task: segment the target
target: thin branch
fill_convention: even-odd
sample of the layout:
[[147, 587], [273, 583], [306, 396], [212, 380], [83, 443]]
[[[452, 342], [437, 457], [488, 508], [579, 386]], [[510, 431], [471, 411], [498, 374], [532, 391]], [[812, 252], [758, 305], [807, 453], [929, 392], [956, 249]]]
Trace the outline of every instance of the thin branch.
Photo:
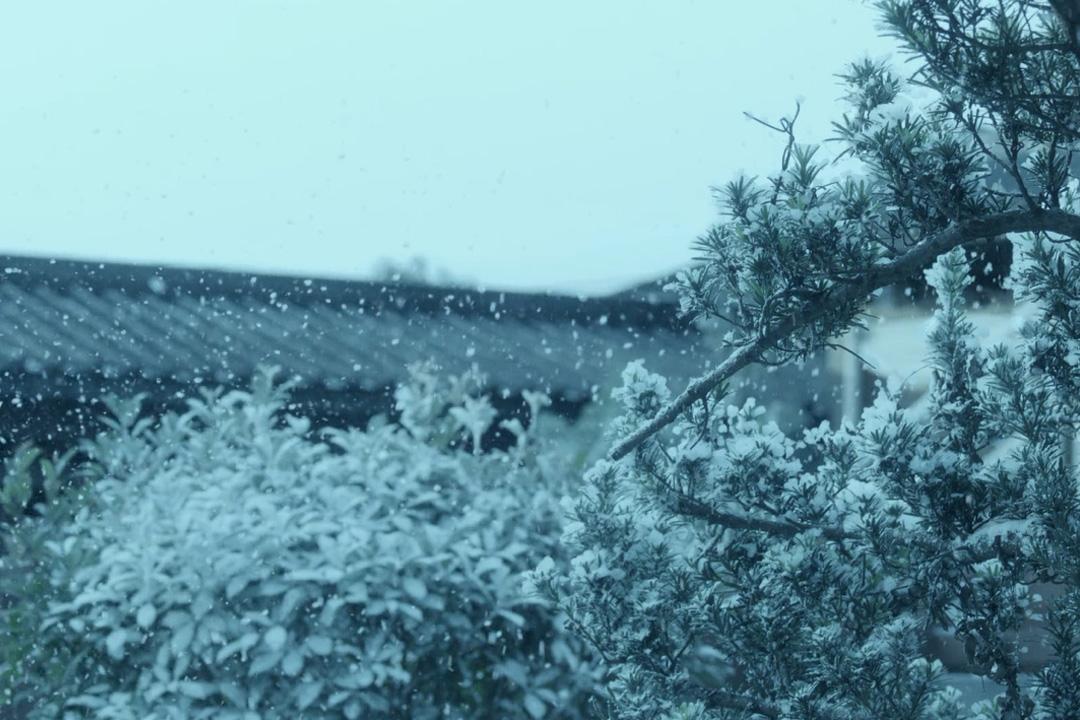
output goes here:
[[800, 533], [816, 529], [826, 538], [833, 541], [842, 541], [856, 536], [840, 528], [828, 527], [817, 527], [789, 520], [779, 520], [727, 512], [718, 510], [692, 497], [679, 493], [673, 509], [676, 514], [700, 519], [717, 526], [739, 530], [757, 530], [776, 537], [790, 538]]
[[801, 103], [796, 101], [796, 108], [792, 118], [782, 117], [779, 121], [778, 125], [774, 125], [748, 112], [742, 113], [749, 119], [777, 132], [784, 134], [788, 139], [781, 158], [781, 175], [771, 179], [773, 186], [773, 191], [771, 203], [775, 205], [783, 183], [783, 175], [789, 167], [791, 156], [796, 144], [794, 128], [801, 112]]
[[[965, 116], [962, 111], [954, 112], [954, 117], [968, 132], [983, 154], [991, 159], [1005, 171], [1016, 183], [1029, 208], [1035, 205], [1026, 186], [1025, 182], [1014, 157], [1010, 163], [999, 157], [986, 143], [979, 132], [978, 123], [971, 117]], [[991, 123], [997, 130], [997, 125], [991, 115]], [[1001, 138], [1001, 133], [998, 129], [999, 139]]]
[[[817, 531], [823, 537], [836, 543], [857, 538], [861, 533], [846, 530], [841, 527], [813, 525], [785, 519], [773, 519], [765, 517], [722, 511], [683, 493], [672, 491], [676, 498], [672, 509], [676, 514], [702, 520], [712, 525], [728, 529], [760, 531], [772, 536], [789, 539], [803, 532]], [[958, 561], [964, 564], [977, 564], [993, 559], [1019, 557], [1023, 552], [1020, 540], [1003, 533], [991, 534], [984, 532], [975, 533], [964, 542], [954, 545], [947, 551]]]
[[872, 369], [877, 369], [875, 365], [855, 351], [842, 344], [833, 342], [826, 342], [822, 346], [829, 349], [839, 350], [847, 353], [856, 359], [863, 365]]
[[854, 303], [863, 303], [875, 291], [899, 281], [919, 271], [939, 256], [964, 243], [1016, 232], [1054, 232], [1080, 241], [1080, 217], [1060, 210], [1035, 210], [1028, 209], [1002, 212], [957, 223], [915, 245], [893, 261], [869, 268], [861, 280], [837, 285], [835, 289], [810, 306], [771, 327], [751, 342], [739, 348], [711, 372], [690, 383], [683, 392], [662, 409], [649, 421], [614, 446], [607, 457], [612, 460], [623, 458], [652, 436], [670, 424], [693, 404], [740, 370], [776, 347], [790, 336], [813, 325], [840, 307]]

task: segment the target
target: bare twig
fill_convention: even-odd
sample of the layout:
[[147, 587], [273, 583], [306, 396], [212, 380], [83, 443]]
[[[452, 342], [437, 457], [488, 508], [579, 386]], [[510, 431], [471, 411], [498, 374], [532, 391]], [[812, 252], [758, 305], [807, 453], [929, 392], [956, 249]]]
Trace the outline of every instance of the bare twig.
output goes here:
[[842, 344], [833, 342], [825, 342], [823, 346], [826, 348], [846, 352], [857, 360], [863, 365], [872, 369], [876, 369], [876, 366], [871, 362], [855, 351]]
[[743, 111], [744, 116], [753, 121], [758, 123], [767, 128], [783, 134], [787, 137], [787, 143], [782, 156], [781, 170], [786, 172], [796, 141], [794, 133], [794, 128], [801, 112], [801, 103], [796, 101], [796, 108], [792, 118], [782, 117], [776, 126], [748, 112]]

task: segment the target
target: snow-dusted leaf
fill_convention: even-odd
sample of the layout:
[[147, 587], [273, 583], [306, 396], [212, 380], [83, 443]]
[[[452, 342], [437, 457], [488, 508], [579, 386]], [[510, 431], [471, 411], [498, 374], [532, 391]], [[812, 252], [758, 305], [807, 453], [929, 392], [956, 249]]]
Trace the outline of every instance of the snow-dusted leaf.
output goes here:
[[525, 618], [519, 613], [504, 608], [496, 611], [496, 614], [506, 619], [518, 627], [523, 627], [527, 624]]
[[105, 641], [106, 649], [110, 657], [116, 660], [123, 659], [125, 652], [125, 645], [128, 639], [128, 631], [122, 628], [114, 630], [107, 636]]
[[318, 698], [325, 684], [321, 681], [304, 682], [297, 688], [296, 695], [296, 705], [297, 709], [304, 710], [313, 704]]
[[191, 644], [194, 634], [195, 626], [192, 621], [173, 630], [170, 642], [170, 646], [173, 654], [178, 656], [187, 651]]
[[269, 648], [273, 651], [278, 651], [283, 648], [287, 640], [287, 632], [285, 628], [281, 626], [273, 626], [264, 634], [264, 641]]
[[140, 607], [136, 615], [136, 621], [139, 626], [143, 628], [149, 628], [154, 622], [157, 616], [157, 612], [153, 604], [147, 603]]
[[177, 685], [179, 692], [189, 698], [201, 699], [205, 699], [211, 696], [216, 692], [216, 688], [211, 683], [182, 680]]
[[282, 653], [273, 651], [266, 651], [255, 654], [248, 668], [248, 675], [253, 676], [266, 673], [277, 666], [280, 662], [282, 658]]
[[303, 654], [298, 650], [294, 649], [286, 654], [282, 661], [281, 667], [284, 674], [291, 677], [298, 675], [303, 668], [304, 662]]
[[525, 708], [533, 720], [541, 720], [547, 713], [547, 705], [536, 695], [531, 693], [527, 693], [524, 698], [523, 702]]
[[412, 577], [405, 577], [402, 582], [402, 586], [406, 593], [415, 599], [422, 599], [426, 597], [428, 592], [425, 583], [418, 578]]
[[240, 575], [230, 579], [226, 585], [226, 598], [231, 599], [237, 596], [247, 585], [249, 581], [248, 577]]
[[306, 640], [306, 644], [311, 651], [317, 655], [324, 656], [330, 654], [333, 646], [333, 642], [329, 637], [318, 635], [311, 635]]

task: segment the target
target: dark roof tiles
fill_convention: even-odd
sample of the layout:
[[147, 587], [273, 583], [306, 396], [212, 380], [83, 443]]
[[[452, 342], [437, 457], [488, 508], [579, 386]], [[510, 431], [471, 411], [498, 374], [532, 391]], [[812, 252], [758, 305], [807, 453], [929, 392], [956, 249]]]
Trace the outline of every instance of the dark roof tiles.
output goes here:
[[644, 358], [648, 366], [685, 380], [703, 368], [700, 333], [677, 317], [675, 306], [619, 297], [586, 299], [555, 295], [488, 291], [370, 282], [298, 278], [242, 273], [8, 257], [0, 259], [0, 375], [27, 374], [62, 380], [85, 374], [178, 381], [217, 380], [247, 376], [260, 364], [276, 364], [305, 384], [335, 389], [384, 387], [401, 379], [409, 362], [432, 360], [450, 374], [478, 366], [493, 386], [510, 390], [538, 387], [569, 396], [583, 396], [595, 386], [613, 383], [628, 359]]

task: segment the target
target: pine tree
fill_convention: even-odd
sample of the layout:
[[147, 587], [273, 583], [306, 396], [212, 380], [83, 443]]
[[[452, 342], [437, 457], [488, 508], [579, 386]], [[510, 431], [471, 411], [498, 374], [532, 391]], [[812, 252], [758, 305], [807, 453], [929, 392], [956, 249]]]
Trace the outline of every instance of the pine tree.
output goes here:
[[[564, 568], [548, 562], [531, 575], [530, 585], [562, 608], [572, 629], [595, 647], [609, 668], [603, 715], [622, 718], [769, 718], [790, 720], [898, 718], [1080, 718], [1080, 520], [1077, 478], [1061, 438], [1073, 437], [1080, 412], [1080, 193], [1072, 159], [1080, 140], [1080, 43], [1068, 3], [1021, 0], [884, 0], [878, 4], [885, 27], [917, 64], [907, 79], [882, 62], [857, 61], [844, 74], [848, 108], [835, 125], [834, 155], [797, 143], [792, 118], [776, 127], [788, 137], [779, 172], [764, 182], [738, 178], [721, 191], [724, 218], [699, 241], [700, 262], [677, 282], [688, 315], [726, 320], [729, 358], [677, 396], [640, 364], [629, 367], [617, 395], [625, 409], [610, 456], [591, 469], [564, 538], [575, 559]], [[927, 360], [935, 376], [929, 402], [921, 411], [903, 407], [895, 392], [885, 387], [857, 422], [787, 437], [753, 405], [725, 407], [725, 382], [749, 363], [786, 364], [828, 347], [864, 319], [869, 303], [879, 290], [923, 272], [937, 299]], [[971, 250], [1007, 235], [1015, 243], [1009, 285], [1016, 298], [1037, 309], [1017, 347], [981, 347], [966, 316]], [[952, 688], [925, 638], [946, 632], [962, 646], [970, 670], [1001, 688], [997, 696], [973, 707]], [[1019, 631], [1035, 622], [1052, 657], [1033, 668]], [[1057, 588], [1057, 597], [1039, 598], [1035, 586]]]

